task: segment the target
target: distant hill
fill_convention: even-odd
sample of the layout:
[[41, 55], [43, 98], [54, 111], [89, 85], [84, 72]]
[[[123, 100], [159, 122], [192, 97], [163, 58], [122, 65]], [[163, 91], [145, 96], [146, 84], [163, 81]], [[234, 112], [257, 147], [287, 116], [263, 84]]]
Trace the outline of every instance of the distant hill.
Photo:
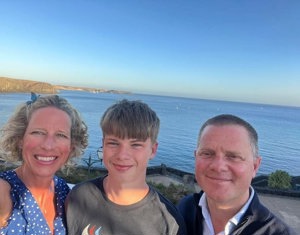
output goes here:
[[0, 92], [2, 93], [6, 93], [17, 92], [15, 93], [22, 92], [29, 92], [44, 93], [53, 94], [57, 93], [57, 89], [52, 85], [48, 83], [43, 82], [39, 82], [27, 80], [15, 79], [3, 77], [0, 77]]
[[50, 84], [50, 83], [27, 80], [24, 80], [4, 77], [0, 77], [0, 93], [22, 93], [33, 92], [41, 94], [55, 94], [59, 92], [59, 90], [65, 90], [84, 91], [96, 93], [103, 93], [101, 92], [109, 93], [130, 93], [128, 92], [113, 90], [109, 90], [93, 88], [79, 87], [70, 86], [54, 85]]

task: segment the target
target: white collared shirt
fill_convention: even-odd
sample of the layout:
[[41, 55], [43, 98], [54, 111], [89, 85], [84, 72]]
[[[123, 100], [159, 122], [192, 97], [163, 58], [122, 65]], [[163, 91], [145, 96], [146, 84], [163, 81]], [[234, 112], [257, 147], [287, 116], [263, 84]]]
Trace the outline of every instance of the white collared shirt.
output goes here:
[[210, 215], [207, 204], [206, 198], [206, 194], [204, 192], [202, 195], [199, 201], [199, 205], [202, 209], [202, 213], [204, 220], [202, 221], [203, 225], [203, 235], [229, 235], [234, 228], [236, 227], [239, 222], [241, 218], [245, 213], [248, 208], [250, 203], [252, 200], [254, 196], [254, 190], [250, 185], [251, 191], [251, 193], [249, 198], [243, 207], [229, 220], [225, 226], [224, 231], [221, 232], [217, 234], [215, 234]]

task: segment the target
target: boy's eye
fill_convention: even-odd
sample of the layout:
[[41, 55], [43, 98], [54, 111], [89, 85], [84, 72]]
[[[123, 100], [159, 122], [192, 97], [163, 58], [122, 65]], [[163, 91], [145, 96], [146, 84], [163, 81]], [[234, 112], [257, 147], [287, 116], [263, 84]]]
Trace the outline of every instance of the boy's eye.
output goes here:
[[144, 146], [140, 143], [133, 143], [132, 146], [135, 147], [141, 147]]
[[107, 142], [106, 144], [110, 146], [117, 146], [119, 144], [116, 142]]

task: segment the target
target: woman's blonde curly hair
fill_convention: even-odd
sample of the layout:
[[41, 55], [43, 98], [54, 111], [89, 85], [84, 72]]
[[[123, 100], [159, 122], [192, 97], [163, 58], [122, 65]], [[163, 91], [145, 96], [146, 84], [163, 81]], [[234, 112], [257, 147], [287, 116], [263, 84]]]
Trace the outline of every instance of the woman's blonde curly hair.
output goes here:
[[69, 160], [72, 158], [81, 156], [88, 144], [88, 138], [87, 127], [85, 123], [81, 118], [77, 110], [70, 105], [67, 100], [57, 95], [46, 95], [48, 96], [39, 97], [34, 101], [27, 102], [22, 104], [16, 109], [14, 113], [9, 119], [5, 125], [1, 128], [0, 145], [0, 159], [6, 162], [15, 163], [22, 161], [22, 156], [20, 147], [20, 143], [24, 136], [26, 129], [31, 118], [33, 113], [37, 110], [43, 108], [50, 107], [54, 107], [63, 111], [67, 113], [71, 120], [71, 144], [72, 148], [71, 152], [69, 156]]

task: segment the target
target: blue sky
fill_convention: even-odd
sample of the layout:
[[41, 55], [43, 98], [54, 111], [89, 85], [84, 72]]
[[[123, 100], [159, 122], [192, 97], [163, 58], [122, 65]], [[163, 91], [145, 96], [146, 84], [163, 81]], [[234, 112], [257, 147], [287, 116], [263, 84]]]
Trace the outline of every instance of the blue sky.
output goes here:
[[27, 1], [0, 1], [0, 76], [49, 82], [53, 84], [59, 84], [123, 90], [138, 93], [158, 94], [212, 99], [300, 106], [300, 1], [273, 0], [223, 1], [183, 1], [175, 0], [169, 1], [147, 0], [131, 1], [72, 0]]

